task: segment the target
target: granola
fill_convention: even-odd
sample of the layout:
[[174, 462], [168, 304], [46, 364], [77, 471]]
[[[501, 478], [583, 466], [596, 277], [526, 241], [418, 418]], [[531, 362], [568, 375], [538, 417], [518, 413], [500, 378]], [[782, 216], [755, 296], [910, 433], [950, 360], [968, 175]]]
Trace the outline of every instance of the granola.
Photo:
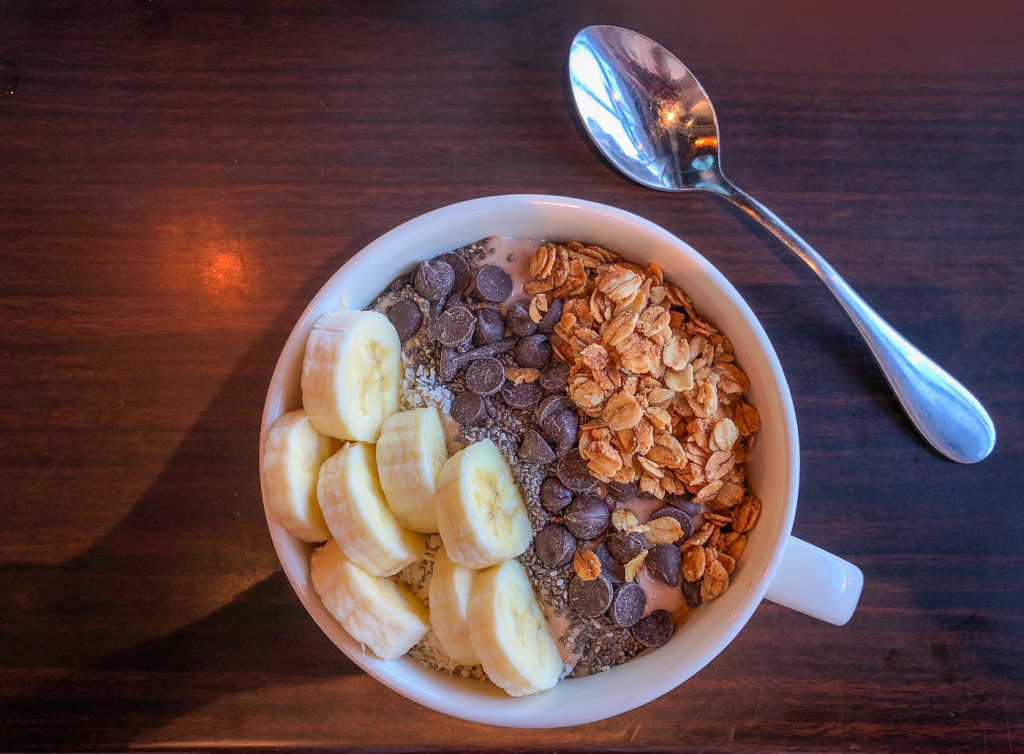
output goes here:
[[[709, 323], [701, 319], [684, 291], [666, 279], [657, 264], [636, 265], [601, 247], [574, 242], [542, 244], [531, 259], [525, 291], [531, 294], [530, 317], [536, 322], [561, 298], [562, 312], [551, 339], [554, 355], [570, 365], [567, 393], [586, 421], [580, 428], [579, 451], [593, 476], [605, 483], [636, 484], [640, 492], [660, 499], [686, 495], [706, 510], [702, 527], [685, 541], [682, 570], [687, 581], [700, 583], [700, 599], [712, 600], [728, 589], [730, 575], [760, 514], [761, 502], [748, 491], [746, 462], [760, 425], [760, 415], [745, 397], [751, 381], [735, 361], [732, 342]], [[642, 528], [649, 541], [671, 543], [683, 534], [673, 518], [658, 518]], [[619, 531], [638, 529], [635, 515], [615, 511], [611, 522]], [[626, 563], [627, 582], [640, 564]]]

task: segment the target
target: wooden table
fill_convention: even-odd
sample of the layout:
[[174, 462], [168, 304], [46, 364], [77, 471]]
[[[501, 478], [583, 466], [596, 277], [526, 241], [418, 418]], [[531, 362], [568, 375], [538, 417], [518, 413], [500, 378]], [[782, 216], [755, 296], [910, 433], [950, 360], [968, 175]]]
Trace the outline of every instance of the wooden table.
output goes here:
[[[1, 2], [0, 10], [0, 516], [0, 746], [5, 749], [220, 747], [679, 749], [707, 751], [1004, 751], [1024, 749], [1024, 358], [1024, 168], [1024, 6], [1018, 3], [641, 3], [309, 3]], [[471, 197], [512, 192], [556, 193], [612, 203], [664, 225], [707, 255], [747, 298], [775, 343], [793, 390], [802, 438], [802, 501], [794, 533], [859, 564], [867, 580], [859, 610], [847, 627], [835, 628], [766, 603], [728, 650], [686, 685], [633, 713], [586, 727], [545, 732], [503, 730], [462, 723], [416, 706], [367, 677], [331, 645], [304, 612], [282, 574], [265, 528], [258, 483], [257, 440], [264, 392], [284, 338], [309, 299], [333, 271], [377, 235], [429, 209]], [[718, 108], [728, 172], [806, 235], [886, 317], [972, 389], [993, 415], [1001, 437], [993, 457], [971, 468], [944, 461], [922, 443], [900, 411], [861, 341], [823, 287], [763, 231], [713, 197], [655, 194], [618, 178], [585, 144], [566, 107], [564, 68], [568, 43], [579, 27], [602, 21], [649, 33], [678, 53], [701, 78]]]

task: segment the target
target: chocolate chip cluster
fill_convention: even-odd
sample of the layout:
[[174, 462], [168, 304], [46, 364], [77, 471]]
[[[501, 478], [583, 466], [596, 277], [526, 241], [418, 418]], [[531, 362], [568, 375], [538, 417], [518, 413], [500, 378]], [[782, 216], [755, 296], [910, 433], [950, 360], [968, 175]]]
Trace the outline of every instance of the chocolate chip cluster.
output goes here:
[[[674, 625], [671, 615], [663, 610], [655, 610], [646, 616], [647, 596], [641, 585], [635, 581], [636, 569], [642, 564], [652, 578], [672, 587], [680, 587], [681, 554], [680, 547], [692, 534], [703, 512], [702, 506], [683, 497], [669, 496], [666, 506], [651, 514], [650, 522], [668, 519], [675, 524], [672, 541], [663, 541], [662, 531], [636, 525], [635, 515], [631, 526], [626, 519], [633, 514], [624, 509], [612, 510], [613, 506], [645, 495], [634, 485], [610, 484], [607, 495], [597, 494], [598, 482], [591, 476], [585, 460], [575, 451], [559, 460], [555, 475], [544, 480], [540, 490], [542, 506], [555, 517], [537, 533], [534, 544], [537, 556], [549, 568], [561, 568], [573, 562], [576, 572], [568, 586], [568, 609], [582, 618], [596, 618], [607, 614], [615, 625], [629, 629], [635, 638], [646, 646], [660, 646], [672, 636]], [[591, 552], [598, 562], [590, 565], [583, 556]], [[684, 588], [684, 596], [694, 605]]]
[[[490, 263], [474, 271], [460, 254], [448, 253], [420, 264], [413, 278], [415, 290], [431, 306], [427, 319], [428, 336], [441, 347], [439, 377], [450, 384], [462, 375], [465, 388], [454, 397], [449, 413], [462, 427], [480, 424], [494, 409], [492, 401], [498, 400], [507, 408], [517, 411], [534, 410], [532, 425], [525, 431], [517, 454], [523, 462], [542, 465], [550, 463], [577, 447], [579, 428], [578, 411], [565, 393], [570, 369], [564, 361], [554, 360], [550, 337], [562, 314], [561, 300], [554, 300], [545, 312], [531, 311], [526, 302], [518, 301], [502, 306], [514, 291], [514, 282], [506, 269]], [[416, 334], [424, 324], [424, 314], [414, 301], [402, 298], [387, 313], [403, 342]]]

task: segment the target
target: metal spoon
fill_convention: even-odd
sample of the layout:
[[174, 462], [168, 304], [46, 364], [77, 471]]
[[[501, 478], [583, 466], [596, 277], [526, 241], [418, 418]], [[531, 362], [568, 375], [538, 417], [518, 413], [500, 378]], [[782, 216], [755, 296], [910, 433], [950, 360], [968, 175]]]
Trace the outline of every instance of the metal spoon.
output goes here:
[[973, 463], [982, 460], [993, 450], [996, 435], [993, 423], [982, 405], [956, 380], [891, 327], [849, 285], [824, 258], [768, 208], [729, 182], [721, 171], [716, 114], [703, 88], [689, 70], [667, 50], [640, 34], [614, 26], [591, 26], [577, 33], [569, 53], [570, 84], [579, 115], [591, 139], [614, 166], [631, 179], [647, 187], [670, 192], [702, 190], [721, 195], [755, 219], [812, 268], [844, 308], [868, 344], [905, 411], [923, 436], [940, 452], [956, 462]]

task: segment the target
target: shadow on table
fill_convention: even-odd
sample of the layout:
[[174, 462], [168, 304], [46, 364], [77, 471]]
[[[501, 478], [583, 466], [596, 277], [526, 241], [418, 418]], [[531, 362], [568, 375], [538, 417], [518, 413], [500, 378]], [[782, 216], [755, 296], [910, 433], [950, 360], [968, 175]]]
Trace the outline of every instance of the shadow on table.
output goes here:
[[[82, 554], [61, 565], [3, 564], [0, 594], [0, 643], [8, 684], [0, 693], [0, 749], [124, 747], [139, 736], [219, 697], [278, 684], [301, 683], [358, 673], [358, 668], [313, 627], [280, 570], [247, 587], [213, 611], [161, 636], [166, 626], [175, 625], [174, 611], [192, 592], [202, 595], [206, 580], [221, 577], [217, 590], [225, 592], [224, 567], [241, 552], [270, 547], [268, 538], [250, 541], [262, 518], [253, 465], [239, 459], [238, 442], [245, 442], [244, 455], [255, 460], [255, 435], [269, 371], [295, 314], [313, 290], [336, 266], [334, 260], [317, 273], [266, 331], [249, 347], [198, 421], [190, 428], [161, 473], [121, 522]], [[226, 499], [214, 490], [197, 489], [196, 473], [221, 460], [248, 500]], [[216, 534], [234, 535], [233, 552], [202, 557], [192, 539], [197, 521], [216, 526]], [[158, 542], [160, 553], [140, 554], [140, 547]], [[251, 406], [251, 422], [238, 419]]]

